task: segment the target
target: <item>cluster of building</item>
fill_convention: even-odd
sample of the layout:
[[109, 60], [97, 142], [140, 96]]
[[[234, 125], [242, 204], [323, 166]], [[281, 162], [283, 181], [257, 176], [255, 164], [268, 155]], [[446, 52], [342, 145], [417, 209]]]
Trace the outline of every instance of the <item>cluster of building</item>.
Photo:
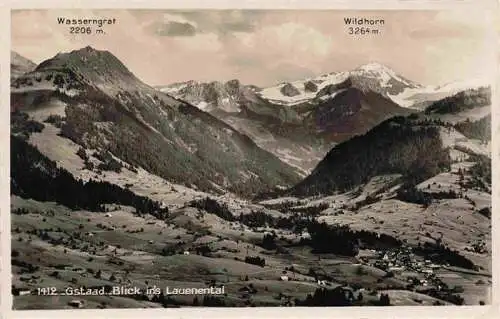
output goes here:
[[436, 269], [441, 268], [441, 265], [435, 264], [428, 260], [418, 260], [410, 247], [404, 245], [394, 249], [383, 251], [378, 254], [378, 258], [370, 265], [388, 272], [396, 273], [409, 272], [413, 272], [425, 274], [427, 276], [433, 274]]

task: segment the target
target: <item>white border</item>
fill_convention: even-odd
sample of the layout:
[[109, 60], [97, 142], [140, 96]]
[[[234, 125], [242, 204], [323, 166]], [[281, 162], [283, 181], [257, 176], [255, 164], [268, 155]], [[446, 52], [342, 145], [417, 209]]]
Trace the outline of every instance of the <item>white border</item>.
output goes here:
[[240, 0], [238, 1], [226, 0], [110, 0], [4, 0], [6, 7], [14, 9], [58, 8], [59, 9], [87, 8], [102, 9], [121, 8], [134, 9], [223, 9], [225, 8], [244, 9], [351, 9], [378, 10], [395, 9], [402, 10], [406, 9], [413, 10], [417, 9], [426, 10], [450, 9], [467, 6], [474, 8], [481, 7], [494, 9], [498, 7], [498, 1], [494, 0], [309, 0]]
[[[336, 0], [208, 0], [158, 0], [154, 1], [136, 0], [79, 0], [4, 0], [0, 10], [0, 19], [3, 25], [0, 31], [0, 40], [3, 45], [0, 50], [0, 93], [1, 97], [0, 134], [0, 197], [0, 219], [1, 257], [0, 298], [2, 317], [11, 318], [65, 318], [77, 315], [82, 318], [106, 318], [110, 317], [135, 318], [143, 316], [154, 317], [203, 318], [273, 318], [285, 316], [291, 318], [307, 318], [311, 317], [332, 318], [454, 318], [500, 318], [498, 268], [493, 267], [492, 304], [488, 306], [392, 307], [349, 307], [343, 308], [331, 307], [309, 308], [296, 307], [290, 308], [190, 308], [168, 309], [115, 309], [93, 310], [48, 310], [12, 311], [10, 251], [10, 182], [8, 177], [10, 172], [10, 127], [10, 28], [11, 9], [90, 8], [101, 9], [181, 9], [298, 9], [405, 10], [430, 10], [485, 7], [498, 12], [498, 3], [494, 0]], [[492, 163], [493, 169], [492, 212], [493, 264], [498, 266], [498, 251], [500, 247], [495, 239], [499, 235], [496, 229], [500, 221], [500, 216], [498, 212], [500, 189], [495, 181], [499, 180], [498, 158], [500, 128], [498, 124], [500, 113], [497, 94], [500, 82], [493, 87], [492, 134]], [[500, 54], [498, 50], [500, 43], [500, 36], [498, 41], [490, 44], [495, 47], [498, 61], [496, 78], [500, 78]], [[500, 26], [498, 18], [491, 30], [498, 36]]]

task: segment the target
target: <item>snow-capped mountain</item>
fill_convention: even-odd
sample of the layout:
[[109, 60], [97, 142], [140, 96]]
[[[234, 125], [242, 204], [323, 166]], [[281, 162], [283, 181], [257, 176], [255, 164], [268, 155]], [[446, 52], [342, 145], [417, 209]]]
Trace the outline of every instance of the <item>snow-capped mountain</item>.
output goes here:
[[187, 101], [203, 110], [211, 112], [216, 109], [235, 113], [241, 111], [241, 91], [245, 90], [272, 104], [283, 106], [299, 106], [305, 104], [315, 104], [319, 101], [325, 101], [332, 98], [338, 93], [349, 87], [356, 88], [364, 92], [375, 92], [404, 108], [422, 110], [433, 102], [467, 89], [483, 87], [490, 85], [484, 81], [472, 79], [452, 82], [442, 85], [432, 85], [424, 86], [408, 79], [398, 74], [387, 66], [377, 63], [368, 63], [350, 71], [335, 72], [321, 75], [314, 78], [303, 79], [291, 82], [282, 82], [277, 85], [263, 88], [247, 85], [241, 85], [236, 79], [225, 83], [217, 82], [204, 83], [193, 81], [172, 84], [167, 86], [159, 87], [160, 90]]
[[402, 77], [383, 65], [372, 63], [360, 67], [352, 71], [327, 74], [315, 78], [280, 84], [276, 86], [262, 89], [254, 86], [243, 85], [238, 81], [201, 83], [194, 81], [174, 84], [158, 88], [159, 90], [195, 105], [200, 109], [212, 114], [251, 138], [261, 147], [272, 153], [288, 164], [301, 168], [307, 174], [330, 147], [357, 134], [361, 134], [391, 116], [408, 114], [410, 110], [402, 107], [389, 98], [389, 94], [399, 94], [408, 88], [421, 88], [421, 86]]
[[424, 86], [403, 77], [388, 67], [378, 63], [368, 63], [350, 71], [337, 72], [326, 74], [313, 78], [284, 83], [262, 89], [258, 94], [263, 98], [277, 104], [291, 106], [310, 102], [312, 100], [320, 98], [324, 100], [332, 98], [343, 88], [342, 83], [349, 81], [351, 86], [364, 91], [370, 91], [378, 93], [394, 102], [400, 106], [406, 108], [421, 110], [433, 102], [466, 89], [488, 86], [489, 84], [484, 81], [474, 80], [457, 81], [443, 85], [434, 85]]
[[467, 80], [451, 82], [443, 85], [438, 85], [434, 86], [432, 85], [415, 88], [409, 88], [396, 95], [389, 95], [390, 98], [401, 106], [411, 108], [422, 110], [434, 102], [439, 100], [469, 89], [475, 89], [492, 86], [491, 84], [484, 80], [476, 79], [467, 79]]
[[[336, 72], [322, 75], [312, 78], [285, 83], [263, 89], [259, 94], [264, 98], [272, 102], [290, 106], [308, 102], [309, 101], [321, 97], [326, 98], [324, 92], [327, 91], [331, 94], [335, 93], [335, 87], [344, 82], [350, 80], [350, 85], [364, 91], [372, 91], [380, 94], [385, 97], [402, 93], [405, 89], [421, 89], [420, 85], [402, 77], [386, 66], [376, 63], [370, 63], [361, 66], [351, 71]], [[293, 91], [297, 94], [288, 94], [284, 93], [284, 88], [289, 92]]]
[[[326, 74], [311, 78], [288, 82], [265, 88], [242, 84], [237, 80], [204, 83], [191, 81], [160, 87], [158, 89], [179, 99], [186, 101], [215, 116], [252, 138], [261, 147], [272, 153], [288, 164], [299, 167], [307, 174], [325, 153], [325, 148], [346, 140], [355, 135], [362, 134], [383, 121], [395, 115], [406, 115], [413, 112], [423, 110], [434, 102], [466, 89], [481, 86], [480, 82], [469, 81], [461, 83], [457, 82], [439, 86], [424, 86], [407, 79], [388, 67], [378, 63], [368, 63], [353, 70]], [[311, 141], [320, 141], [320, 146], [311, 143]], [[308, 158], [307, 163], [299, 158]]]

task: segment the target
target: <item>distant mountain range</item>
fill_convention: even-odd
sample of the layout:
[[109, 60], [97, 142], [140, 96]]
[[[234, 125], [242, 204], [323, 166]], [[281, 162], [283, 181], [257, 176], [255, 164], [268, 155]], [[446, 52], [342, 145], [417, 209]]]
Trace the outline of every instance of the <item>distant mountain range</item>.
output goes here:
[[21, 75], [28, 72], [32, 71], [36, 66], [36, 64], [30, 60], [13, 51], [11, 51], [11, 79], [16, 78]]
[[[61, 134], [88, 149], [102, 149], [131, 164], [142, 167], [161, 177], [203, 190], [247, 194], [266, 192], [277, 187], [283, 189], [293, 186], [311, 172], [324, 176], [320, 166], [315, 167], [334, 146], [366, 133], [381, 123], [395, 116], [405, 116], [425, 110], [429, 116], [443, 108], [447, 100], [455, 98], [470, 103], [480, 102], [487, 107], [491, 101], [482, 98], [488, 94], [481, 92], [476, 100], [471, 100], [470, 93], [461, 97], [461, 85], [451, 84], [431, 89], [404, 78], [385, 66], [375, 63], [366, 64], [352, 71], [326, 74], [313, 79], [285, 83], [262, 89], [252, 85], [244, 85], [237, 80], [203, 83], [192, 81], [154, 88], [142, 83], [111, 53], [88, 47], [68, 53], [61, 53], [35, 67], [25, 59], [13, 52], [12, 69], [25, 71], [25, 75], [13, 75], [12, 90], [12, 110], [34, 111], [63, 105]], [[441, 94], [447, 98], [437, 99]]]
[[405, 115], [423, 110], [433, 102], [456, 93], [466, 88], [480, 86], [480, 83], [453, 83], [442, 86], [423, 86], [407, 79], [385, 66], [377, 63], [370, 63], [350, 71], [325, 74], [314, 78], [282, 83], [272, 87], [262, 88], [252, 85], [243, 85], [237, 80], [232, 80], [225, 83], [219, 82], [206, 83], [191, 81], [158, 87], [160, 90], [194, 105], [201, 109], [214, 115], [250, 137], [261, 147], [272, 153], [283, 161], [300, 169], [307, 175], [332, 146], [363, 133], [392, 116]]

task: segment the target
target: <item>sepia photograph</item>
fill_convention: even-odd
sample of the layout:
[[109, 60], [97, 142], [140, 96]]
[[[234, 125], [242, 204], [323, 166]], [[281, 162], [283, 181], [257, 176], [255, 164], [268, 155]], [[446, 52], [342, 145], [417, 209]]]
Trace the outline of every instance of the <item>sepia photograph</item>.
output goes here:
[[492, 44], [497, 42], [491, 10], [253, 10], [75, 9], [11, 10], [10, 103], [10, 172], [11, 288], [13, 310], [227, 307], [476, 306], [492, 304], [492, 93], [498, 61]]

